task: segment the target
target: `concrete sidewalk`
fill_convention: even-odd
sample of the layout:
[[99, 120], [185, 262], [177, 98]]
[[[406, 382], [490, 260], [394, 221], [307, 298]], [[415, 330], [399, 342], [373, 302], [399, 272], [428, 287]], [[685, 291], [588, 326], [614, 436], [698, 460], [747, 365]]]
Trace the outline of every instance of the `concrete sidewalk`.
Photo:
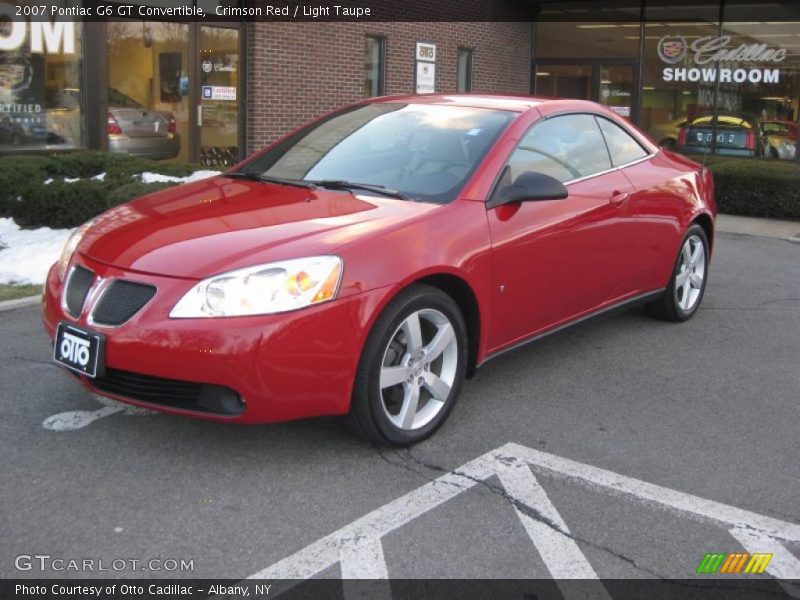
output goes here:
[[774, 238], [787, 239], [794, 242], [800, 243], [800, 222], [761, 218], [747, 217], [719, 214], [716, 221], [716, 231], [722, 232]]

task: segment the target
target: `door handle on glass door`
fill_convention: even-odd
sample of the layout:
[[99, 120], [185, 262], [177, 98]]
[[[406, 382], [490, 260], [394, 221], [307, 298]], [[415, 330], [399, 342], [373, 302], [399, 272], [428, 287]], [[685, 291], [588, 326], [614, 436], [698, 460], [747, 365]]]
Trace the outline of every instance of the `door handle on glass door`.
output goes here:
[[616, 191], [610, 196], [609, 202], [615, 205], [620, 205], [626, 202], [629, 198], [629, 193]]

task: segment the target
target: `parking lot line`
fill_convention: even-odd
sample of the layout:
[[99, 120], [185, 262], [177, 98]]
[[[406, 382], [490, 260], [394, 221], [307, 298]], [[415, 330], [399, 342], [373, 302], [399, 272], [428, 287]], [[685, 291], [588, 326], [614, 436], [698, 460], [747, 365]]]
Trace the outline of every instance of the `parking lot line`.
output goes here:
[[544, 469], [552, 475], [596, 488], [603, 492], [663, 508], [693, 518], [725, 526], [749, 552], [773, 552], [776, 558], [766, 569], [775, 578], [800, 579], [800, 564], [783, 545], [781, 541], [800, 541], [800, 525], [784, 521], [633, 478], [513, 443], [508, 443], [390, 502], [270, 566], [251, 575], [250, 579], [309, 579], [340, 562], [342, 578], [387, 578], [389, 572], [383, 553], [381, 538], [423, 514], [496, 475], [533, 544], [541, 555], [549, 572], [556, 579], [598, 579], [597, 574], [581, 551], [566, 524], [529, 467]]

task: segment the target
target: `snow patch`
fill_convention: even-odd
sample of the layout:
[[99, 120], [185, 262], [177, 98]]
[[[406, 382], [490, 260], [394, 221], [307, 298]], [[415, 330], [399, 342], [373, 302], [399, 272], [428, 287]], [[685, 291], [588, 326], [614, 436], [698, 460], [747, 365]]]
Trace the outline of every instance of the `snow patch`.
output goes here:
[[73, 230], [61, 229], [56, 230], [45, 227], [32, 230], [23, 230], [10, 218], [0, 218], [0, 241], [5, 248], [0, 249], [0, 284], [16, 283], [23, 284], [44, 284], [49, 267], [58, 259], [65, 241]]
[[[0, 218], [0, 284], [16, 283], [21, 284], [44, 284], [50, 266], [59, 258], [63, 245], [73, 229], [53, 229], [45, 227], [31, 230], [23, 230], [10, 218]], [[150, 172], [141, 173], [141, 180], [146, 183], [161, 182], [188, 183], [219, 175], [221, 171], [211, 170], [197, 171], [186, 177], [173, 177]], [[103, 181], [107, 173], [102, 173], [90, 179]], [[64, 178], [65, 183], [77, 182], [80, 178]], [[46, 185], [54, 182], [51, 178], [44, 181]]]
[[215, 176], [221, 174], [221, 171], [211, 170], [200, 170], [202, 171], [197, 171], [186, 177], [178, 177], [149, 172], [145, 172], [140, 175], [141, 181], [145, 183], [170, 182], [173, 183], [189, 183]]

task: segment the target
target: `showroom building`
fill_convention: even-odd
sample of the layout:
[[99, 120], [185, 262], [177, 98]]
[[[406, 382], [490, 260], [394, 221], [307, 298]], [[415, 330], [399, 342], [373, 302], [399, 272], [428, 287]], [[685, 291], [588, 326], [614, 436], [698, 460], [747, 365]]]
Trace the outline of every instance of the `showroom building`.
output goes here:
[[[490, 19], [466, 22], [364, 21], [291, 21], [186, 22], [129, 19], [105, 22], [41, 21], [15, 14], [14, 4], [0, 0], [0, 154], [89, 148], [216, 165], [228, 164], [259, 148], [305, 120], [344, 103], [374, 95], [438, 92], [514, 93], [594, 99], [637, 123], [664, 145], [677, 145], [683, 123], [698, 116], [743, 117], [758, 123], [764, 139], [793, 146], [800, 105], [800, 17], [793, 19], [791, 3], [762, 3], [733, 0], [589, 2], [542, 2], [494, 0]], [[211, 13], [218, 0], [194, 0], [193, 4]]]

